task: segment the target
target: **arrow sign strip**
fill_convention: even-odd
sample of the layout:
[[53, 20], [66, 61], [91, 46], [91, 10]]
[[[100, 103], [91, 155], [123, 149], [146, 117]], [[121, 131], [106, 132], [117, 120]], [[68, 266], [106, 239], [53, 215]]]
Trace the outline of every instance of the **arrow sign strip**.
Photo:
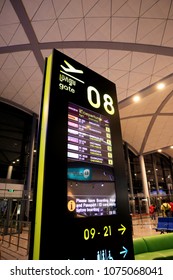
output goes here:
[[118, 229], [118, 231], [122, 231], [121, 234], [122, 235], [123, 235], [126, 229], [126, 227], [125, 226], [121, 224], [121, 228]]
[[125, 258], [127, 254], [128, 250], [123, 246], [123, 251], [120, 252], [120, 254], [124, 254], [123, 258]]

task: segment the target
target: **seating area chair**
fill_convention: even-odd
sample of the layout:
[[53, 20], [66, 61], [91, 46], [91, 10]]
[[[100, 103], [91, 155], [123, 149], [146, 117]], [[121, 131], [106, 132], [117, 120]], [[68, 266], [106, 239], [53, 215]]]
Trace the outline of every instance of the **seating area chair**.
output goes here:
[[160, 231], [161, 235], [162, 234], [165, 232], [173, 232], [173, 217], [158, 217], [158, 220], [157, 227], [153, 229], [157, 230], [155, 231]]

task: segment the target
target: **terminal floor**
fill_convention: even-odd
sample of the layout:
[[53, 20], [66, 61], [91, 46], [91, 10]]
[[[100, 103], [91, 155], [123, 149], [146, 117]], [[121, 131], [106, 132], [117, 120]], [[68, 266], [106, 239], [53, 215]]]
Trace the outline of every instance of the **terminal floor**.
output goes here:
[[[27, 260], [28, 258], [29, 244], [29, 237], [30, 233], [27, 227], [22, 229], [23, 230], [21, 234], [15, 234], [7, 235], [3, 236], [1, 241], [0, 242], [0, 260]], [[160, 232], [156, 232], [154, 228], [156, 227], [158, 218], [156, 216], [156, 220], [151, 220], [151, 218], [147, 215], [137, 215], [132, 217], [133, 233], [133, 239], [140, 237], [160, 234]]]
[[155, 227], [156, 229], [158, 218], [157, 216], [155, 220], [153, 220], [147, 215], [137, 215], [139, 216], [135, 216], [132, 218], [133, 232], [133, 239], [136, 238], [146, 236], [148, 236], [160, 234], [160, 232], [156, 232]]

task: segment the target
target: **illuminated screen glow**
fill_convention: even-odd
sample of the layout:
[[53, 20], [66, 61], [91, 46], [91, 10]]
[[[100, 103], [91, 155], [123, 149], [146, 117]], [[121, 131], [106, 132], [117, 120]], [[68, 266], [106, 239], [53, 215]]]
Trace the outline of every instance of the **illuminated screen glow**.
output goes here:
[[67, 189], [68, 191], [68, 200], [67, 205], [68, 211], [72, 213], [76, 217], [80, 217], [99, 216], [116, 214], [116, 207], [115, 184], [113, 172], [112, 146], [109, 119], [102, 115], [82, 107], [75, 104], [69, 103], [68, 110], [68, 145], [67, 149], [68, 165], [67, 175], [68, 183]]
[[112, 145], [110, 131], [109, 120], [104, 116], [78, 106], [74, 104], [70, 103], [68, 110], [68, 153], [67, 157], [72, 160], [84, 161], [85, 162], [96, 163], [111, 166], [113, 165], [112, 152]]

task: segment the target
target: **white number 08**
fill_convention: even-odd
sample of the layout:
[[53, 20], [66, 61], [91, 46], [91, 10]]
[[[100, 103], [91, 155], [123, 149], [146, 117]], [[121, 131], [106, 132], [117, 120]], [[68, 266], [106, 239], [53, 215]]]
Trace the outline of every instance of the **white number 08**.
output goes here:
[[[99, 108], [101, 106], [100, 95], [97, 89], [91, 86], [90, 85], [87, 89], [87, 97], [89, 102], [91, 106], [95, 108]], [[103, 105], [105, 110], [108, 114], [113, 115], [115, 111], [113, 104], [113, 101], [110, 95], [106, 94], [104, 94], [103, 97], [104, 102]], [[93, 99], [93, 94], [95, 94], [95, 100], [96, 100], [94, 104]]]

